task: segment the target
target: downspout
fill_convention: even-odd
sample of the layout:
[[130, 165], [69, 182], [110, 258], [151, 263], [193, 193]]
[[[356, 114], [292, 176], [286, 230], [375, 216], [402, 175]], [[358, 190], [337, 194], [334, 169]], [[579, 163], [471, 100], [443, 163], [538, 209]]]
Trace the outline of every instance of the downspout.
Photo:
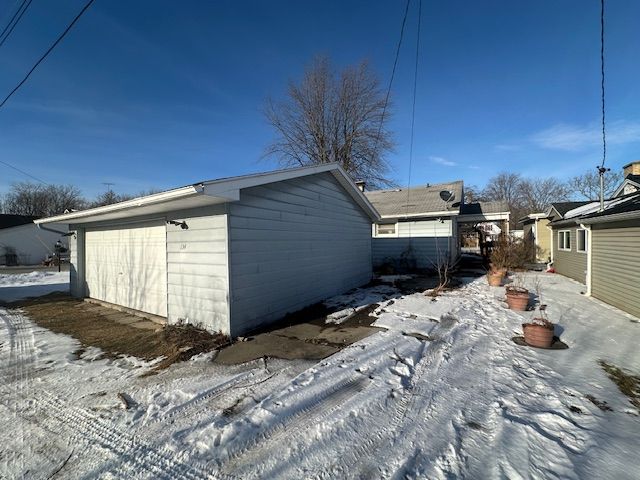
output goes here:
[[585, 294], [590, 297], [592, 293], [592, 257], [591, 226], [589, 225], [580, 224], [580, 228], [582, 228], [586, 231], [586, 235], [585, 239], [587, 246], [587, 261], [586, 284], [587, 289]]
[[551, 262], [553, 265], [554, 261], [554, 233], [553, 228], [548, 225], [547, 223], [546, 228], [551, 232], [550, 237], [550, 244]]

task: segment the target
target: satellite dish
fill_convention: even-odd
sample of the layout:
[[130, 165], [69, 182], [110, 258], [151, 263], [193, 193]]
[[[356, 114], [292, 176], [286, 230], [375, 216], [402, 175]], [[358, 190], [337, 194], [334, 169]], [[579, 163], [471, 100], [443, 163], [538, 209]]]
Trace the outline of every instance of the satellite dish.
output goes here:
[[449, 202], [453, 200], [455, 197], [455, 193], [449, 190], [441, 190], [439, 194], [441, 199], [445, 202]]

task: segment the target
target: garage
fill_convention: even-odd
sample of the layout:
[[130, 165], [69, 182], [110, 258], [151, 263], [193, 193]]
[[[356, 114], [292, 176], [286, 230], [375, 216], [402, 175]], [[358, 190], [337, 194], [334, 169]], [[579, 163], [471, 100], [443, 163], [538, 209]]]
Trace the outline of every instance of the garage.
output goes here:
[[113, 204], [37, 220], [38, 224], [68, 225], [70, 256], [70, 294], [80, 298], [88, 297], [165, 318], [168, 324], [190, 325], [235, 337], [260, 329], [294, 312], [369, 282], [372, 276], [371, 224], [379, 219], [377, 211], [344, 170], [336, 164], [314, 166], [205, 181]]
[[166, 230], [164, 221], [89, 228], [85, 232], [85, 278], [88, 297], [163, 317], [167, 317], [166, 262]]

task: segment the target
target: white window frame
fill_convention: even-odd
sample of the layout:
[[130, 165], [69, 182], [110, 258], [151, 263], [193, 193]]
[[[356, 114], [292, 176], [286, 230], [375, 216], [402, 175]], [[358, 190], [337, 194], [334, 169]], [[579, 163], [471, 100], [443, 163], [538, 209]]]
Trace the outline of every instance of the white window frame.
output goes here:
[[[558, 232], [558, 250], [561, 251], [571, 251], [571, 231], [569, 230], [561, 230], [559, 231]], [[567, 244], [566, 239], [568, 239], [568, 241], [569, 247], [564, 246]]]
[[[585, 253], [585, 255], [588, 251], [588, 240], [589, 242], [588, 234], [588, 230], [583, 228], [578, 228], [576, 231], [576, 251], [580, 253]], [[583, 249], [580, 249], [580, 232], [584, 232], [584, 242]]]
[[[381, 224], [376, 223], [375, 226], [375, 233], [377, 237], [396, 237], [398, 234], [398, 226], [397, 222], [389, 222], [387, 223], [379, 223]], [[382, 226], [393, 226], [393, 232], [389, 233], [381, 233], [378, 228]]]

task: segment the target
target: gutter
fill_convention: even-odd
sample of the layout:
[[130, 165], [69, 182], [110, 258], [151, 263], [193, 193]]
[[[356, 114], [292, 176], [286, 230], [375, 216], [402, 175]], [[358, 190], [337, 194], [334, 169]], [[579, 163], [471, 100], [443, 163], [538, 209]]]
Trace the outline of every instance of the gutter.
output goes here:
[[589, 218], [585, 218], [581, 220], [583, 224], [594, 224], [611, 222], [629, 220], [640, 219], [640, 210], [636, 210], [636, 211], [620, 213], [618, 214], [612, 214], [596, 217]]
[[39, 223], [36, 223], [36, 224], [39, 229], [55, 233], [59, 234], [62, 236], [68, 236], [68, 233], [70, 232], [65, 232], [51, 228], [46, 227]]
[[121, 211], [133, 208], [153, 205], [167, 202], [173, 200], [201, 194], [204, 189], [202, 184], [197, 184], [184, 187], [143, 197], [140, 197], [125, 201], [113, 204], [51, 217], [36, 220], [33, 222], [39, 226], [44, 223], [73, 223], [72, 220], [81, 219], [85, 217]]

